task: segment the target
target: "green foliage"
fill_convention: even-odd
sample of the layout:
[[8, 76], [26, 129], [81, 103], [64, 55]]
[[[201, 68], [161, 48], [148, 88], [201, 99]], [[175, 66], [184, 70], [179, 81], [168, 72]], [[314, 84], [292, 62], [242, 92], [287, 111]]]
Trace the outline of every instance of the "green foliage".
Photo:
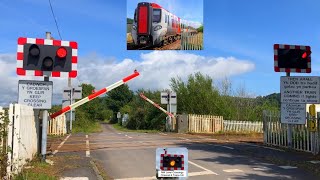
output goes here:
[[[144, 90], [138, 90], [137, 94], [133, 97], [132, 101], [126, 106], [122, 109], [125, 111], [126, 110], [129, 115], [129, 119], [126, 125], [127, 129], [137, 129], [154, 130], [152, 129], [160, 130], [164, 130], [165, 126], [165, 120], [167, 115], [163, 113], [163, 112], [156, 108], [151, 104], [142, 99], [139, 95]], [[160, 104], [160, 91], [150, 92], [152, 91], [147, 91], [143, 94], [158, 104]]]
[[53, 113], [57, 112], [57, 111], [61, 110], [62, 106], [63, 105], [53, 105], [51, 109], [48, 110], [48, 112], [52, 114]]
[[[261, 96], [255, 97], [249, 94], [244, 85], [239, 87], [234, 91], [232, 87], [232, 83], [227, 79], [223, 79], [221, 87], [217, 86], [211, 77], [198, 73], [189, 75], [187, 80], [183, 80], [179, 77], [171, 79], [170, 84], [172, 90], [177, 92], [178, 110], [177, 114], [191, 114], [214, 115], [223, 116], [224, 119], [239, 120], [258, 121], [262, 120], [262, 114], [263, 110], [278, 111], [280, 106], [280, 95], [275, 93], [264, 97]], [[126, 113], [130, 116], [124, 128], [132, 130], [155, 130], [164, 131], [165, 125], [167, 115], [139, 96], [142, 91], [146, 97], [160, 105], [160, 91], [153, 91], [141, 89], [134, 93], [129, 89], [128, 85], [125, 84], [109, 92], [103, 97], [99, 97], [77, 108], [76, 109], [76, 120], [73, 127], [73, 132], [96, 132], [101, 131], [101, 127], [97, 120], [114, 123], [118, 122], [117, 116], [117, 112], [121, 112], [122, 115]], [[90, 95], [95, 88], [90, 84], [82, 84], [83, 92], [83, 97]], [[52, 111], [54, 112], [61, 107], [54, 106]], [[161, 105], [165, 110], [167, 105]]]
[[27, 172], [23, 172], [13, 178], [15, 180], [58, 180], [58, 178], [53, 176], [48, 175], [44, 173], [33, 172], [25, 171]]
[[198, 32], [203, 32], [203, 25], [202, 25], [198, 28], [197, 29]]
[[213, 114], [211, 115], [221, 114], [221, 108], [218, 103], [220, 99], [218, 90], [212, 86], [213, 80], [209, 76], [205, 76], [200, 73], [195, 73], [194, 75], [190, 75], [188, 79], [187, 83], [183, 82], [181, 78], [172, 78], [170, 86], [177, 93], [178, 109], [179, 114], [180, 113], [204, 114]]
[[[0, 111], [0, 142], [4, 142], [4, 144], [6, 144], [7, 136], [7, 131], [6, 131], [9, 121], [8, 116], [8, 112], [6, 111]], [[7, 153], [8, 151], [12, 151], [6, 146], [0, 146], [0, 176], [1, 180], [6, 174], [7, 164], [7, 157], [8, 159]]]
[[183, 81], [180, 77], [170, 79], [172, 80], [170, 85], [173, 90], [177, 92], [178, 110], [178, 114], [184, 113], [220, 115], [224, 117], [224, 119], [239, 120], [258, 121], [262, 121], [262, 114], [263, 110], [268, 110], [277, 111], [280, 106], [279, 94], [274, 94], [264, 97], [257, 97], [257, 98], [250, 96], [244, 86], [240, 86], [234, 94], [232, 92], [231, 82], [227, 79], [222, 80], [222, 86], [220, 89], [214, 85], [213, 81], [210, 77], [202, 75], [201, 73], [195, 73], [194, 75], [190, 75], [187, 81]]
[[127, 24], [133, 24], [133, 19], [129, 18], [127, 18]]
[[125, 84], [113, 90], [108, 93], [106, 98], [104, 98], [104, 103], [108, 109], [109, 108], [112, 112], [113, 110], [113, 116], [111, 120], [112, 124], [113, 123], [117, 122], [117, 112], [119, 112], [121, 108], [127, 104], [131, 101], [133, 97], [133, 93], [129, 88], [127, 84]]

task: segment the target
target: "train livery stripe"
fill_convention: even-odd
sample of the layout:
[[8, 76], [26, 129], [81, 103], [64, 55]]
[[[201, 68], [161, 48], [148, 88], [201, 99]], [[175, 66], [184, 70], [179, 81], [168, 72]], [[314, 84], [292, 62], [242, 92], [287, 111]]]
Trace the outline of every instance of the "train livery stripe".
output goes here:
[[139, 9], [138, 24], [139, 22], [138, 27], [138, 33], [147, 33], [148, 23], [148, 7], [146, 6], [140, 6]]

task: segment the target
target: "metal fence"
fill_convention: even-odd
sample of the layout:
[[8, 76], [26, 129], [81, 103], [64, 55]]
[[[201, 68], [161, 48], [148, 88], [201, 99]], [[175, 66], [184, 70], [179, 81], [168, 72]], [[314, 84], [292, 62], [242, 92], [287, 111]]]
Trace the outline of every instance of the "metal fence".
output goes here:
[[314, 154], [319, 154], [319, 131], [315, 132], [310, 132], [306, 125], [292, 125], [292, 133], [291, 131], [292, 137], [291, 141], [292, 143], [290, 147], [288, 140], [288, 133], [290, 133], [288, 130], [289, 124], [282, 124], [280, 120], [280, 113], [276, 112], [264, 111], [263, 114], [264, 144], [288, 148], [292, 148], [296, 150], [308, 152], [312, 152]]
[[190, 114], [188, 118], [189, 124], [189, 132], [200, 133], [215, 133], [221, 131], [223, 128], [223, 117], [221, 116], [202, 115], [200, 115]]
[[224, 127], [223, 131], [228, 132], [228, 131], [237, 132], [252, 132], [263, 133], [263, 122], [259, 122], [244, 121], [226, 120], [223, 121]]
[[203, 33], [186, 32], [182, 32], [181, 35], [181, 50], [203, 50]]

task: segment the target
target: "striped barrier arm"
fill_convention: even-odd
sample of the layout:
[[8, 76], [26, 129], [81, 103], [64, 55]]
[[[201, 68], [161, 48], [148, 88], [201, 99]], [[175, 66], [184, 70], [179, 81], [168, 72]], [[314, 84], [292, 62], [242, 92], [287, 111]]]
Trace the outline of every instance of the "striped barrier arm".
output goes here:
[[144, 97], [143, 93], [140, 93], [140, 97], [142, 98], [153, 105], [154, 106], [162, 111], [171, 117], [174, 118], [174, 115], [170, 113], [161, 107], [161, 106], [149, 99], [145, 96]]
[[135, 70], [134, 73], [113, 84], [98, 91], [70, 105], [51, 115], [49, 116], [52, 118], [54, 118], [71, 110], [72, 109], [74, 109], [79, 106], [88, 102], [105, 93], [122, 85], [136, 77], [139, 76], [139, 72]]

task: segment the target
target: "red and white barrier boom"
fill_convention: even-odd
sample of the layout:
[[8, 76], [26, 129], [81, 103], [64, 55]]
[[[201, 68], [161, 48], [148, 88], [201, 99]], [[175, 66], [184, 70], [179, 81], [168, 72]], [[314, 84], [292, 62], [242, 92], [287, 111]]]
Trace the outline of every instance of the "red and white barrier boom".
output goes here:
[[152, 105], [156, 107], [171, 117], [174, 118], [174, 115], [164, 109], [156, 103], [149, 99], [145, 96], [144, 97], [143, 93], [140, 93], [140, 97], [152, 104]]
[[74, 109], [79, 106], [86, 103], [107, 92], [122, 85], [136, 77], [140, 75], [139, 72], [138, 73], [135, 69], [134, 73], [113, 84], [98, 91], [92, 94], [87, 97], [80, 100], [66, 107], [55, 113], [49, 116], [52, 118], [54, 118], [71, 110], [72, 109]]

